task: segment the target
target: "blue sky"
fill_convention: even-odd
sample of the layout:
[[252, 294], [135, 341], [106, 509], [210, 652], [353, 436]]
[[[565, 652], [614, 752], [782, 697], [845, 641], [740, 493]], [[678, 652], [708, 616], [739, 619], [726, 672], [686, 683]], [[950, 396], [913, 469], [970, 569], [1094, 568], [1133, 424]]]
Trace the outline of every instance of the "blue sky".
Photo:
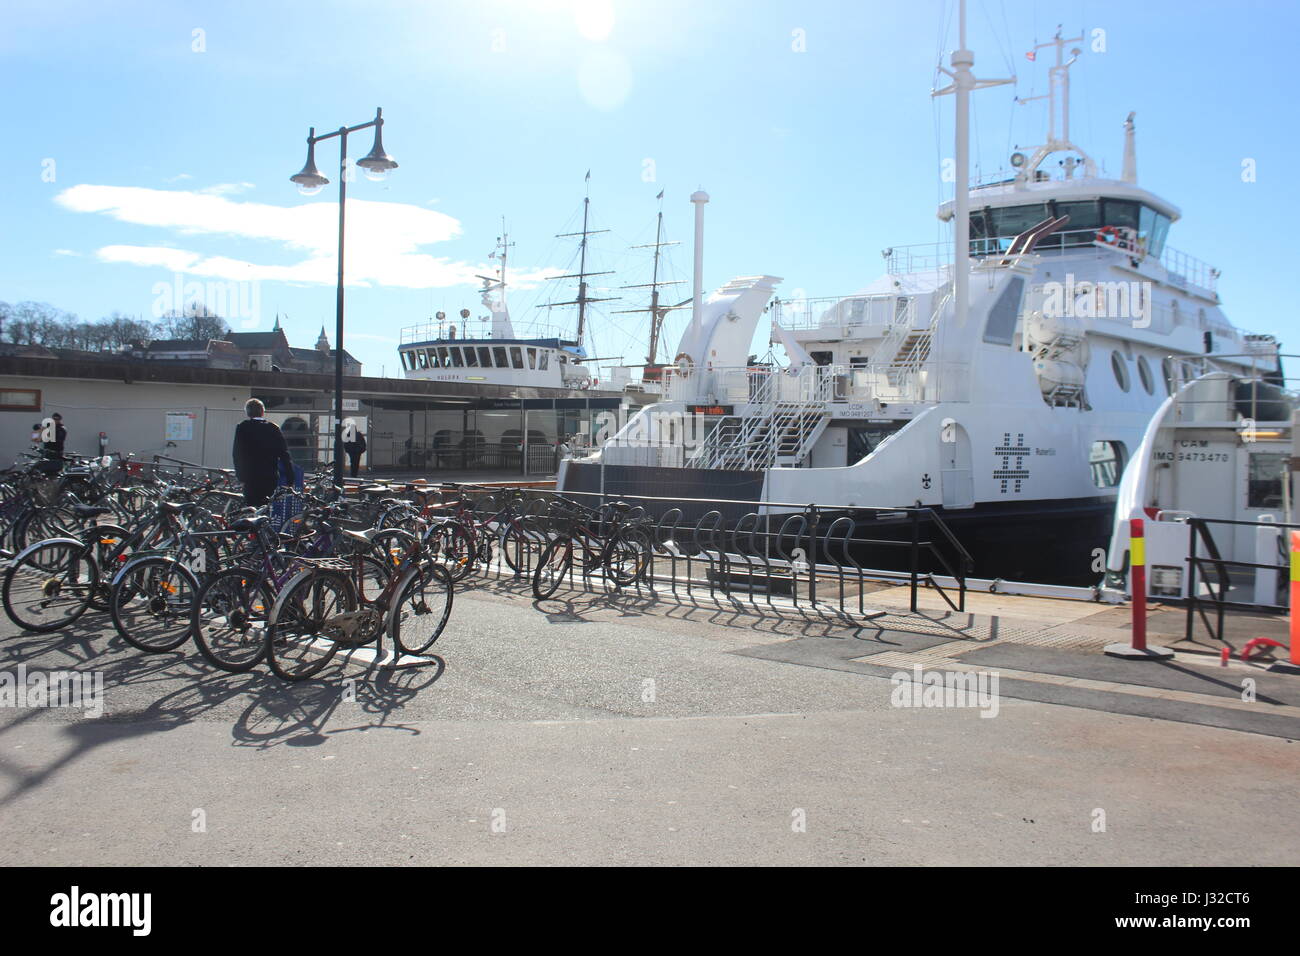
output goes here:
[[[303, 165], [305, 132], [365, 122], [383, 106], [386, 147], [401, 165], [383, 185], [359, 178], [349, 185], [348, 347], [374, 372], [395, 373], [397, 332], [439, 310], [480, 309], [474, 283], [507, 216], [521, 282], [510, 298], [517, 322], [540, 314], [537, 276], [567, 268], [569, 248], [552, 237], [575, 227], [588, 168], [597, 236], [596, 265], [617, 270], [612, 286], [648, 281], [647, 256], [625, 248], [651, 239], [661, 189], [677, 277], [690, 280], [690, 193], [701, 185], [709, 191], [705, 285], [762, 272], [783, 277], [785, 294], [843, 295], [881, 273], [881, 248], [945, 239], [933, 210], [952, 190], [939, 177], [940, 161], [951, 154], [952, 98], [930, 99], [937, 59], [955, 44], [952, 2], [875, 3], [699, 0], [477, 0], [473, 2], [45, 2], [7, 6], [0, 28], [0, 67], [9, 136], [0, 157], [0, 301], [41, 300], [89, 319], [117, 310], [150, 317], [163, 283], [256, 277], [257, 312], [235, 320], [236, 328], [269, 328], [279, 311], [294, 344], [311, 345], [323, 322], [333, 331], [335, 186], [306, 199], [286, 180]], [[1068, 35], [1104, 29], [1106, 52], [1086, 50], [1074, 72], [1073, 139], [1118, 176], [1125, 114], [1137, 110], [1139, 182], [1183, 209], [1169, 244], [1220, 267], [1225, 311], [1243, 329], [1272, 332], [1299, 352], [1290, 284], [1297, 190], [1295, 108], [1284, 82], [1300, 17], [1293, 3], [970, 0], [970, 40], [980, 77], [1018, 76], [1018, 84], [975, 93], [973, 155], [986, 175], [1004, 164], [1013, 147], [1036, 145], [1045, 131], [1045, 105], [1016, 106], [1012, 98], [1044, 91], [1046, 69], [1023, 55], [1063, 23]], [[645, 336], [637, 315], [594, 319], [594, 351], [641, 361]], [[337, 146], [322, 143], [317, 165], [336, 179]], [[354, 158], [371, 147], [364, 132], [350, 142]], [[1245, 159], [1255, 160], [1256, 182], [1241, 181]]]

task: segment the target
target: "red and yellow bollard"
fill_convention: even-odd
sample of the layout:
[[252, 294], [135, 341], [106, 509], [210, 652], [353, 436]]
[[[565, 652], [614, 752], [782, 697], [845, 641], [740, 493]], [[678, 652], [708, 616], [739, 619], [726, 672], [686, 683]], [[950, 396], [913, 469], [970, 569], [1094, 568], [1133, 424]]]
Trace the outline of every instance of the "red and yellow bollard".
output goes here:
[[1135, 518], [1130, 520], [1130, 557], [1132, 600], [1132, 638], [1131, 645], [1133, 650], [1142, 651], [1147, 650], [1146, 635], [1146, 626], [1147, 622], [1145, 532], [1143, 519]]
[[1130, 581], [1132, 616], [1132, 636], [1129, 644], [1119, 643], [1108, 645], [1103, 650], [1107, 655], [1132, 659], [1162, 660], [1172, 658], [1174, 652], [1166, 648], [1148, 646], [1146, 636], [1147, 615], [1146, 586], [1146, 558], [1144, 518], [1132, 518], [1130, 522]]

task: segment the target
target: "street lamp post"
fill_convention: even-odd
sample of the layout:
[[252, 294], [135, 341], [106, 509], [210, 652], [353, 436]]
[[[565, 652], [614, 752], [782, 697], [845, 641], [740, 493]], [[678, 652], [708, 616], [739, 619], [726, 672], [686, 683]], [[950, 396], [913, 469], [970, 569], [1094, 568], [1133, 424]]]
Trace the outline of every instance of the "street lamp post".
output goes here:
[[375, 137], [371, 152], [356, 162], [373, 181], [382, 181], [389, 170], [397, 168], [398, 164], [385, 152], [382, 142], [382, 109], [377, 109], [375, 119], [369, 122], [317, 136], [313, 127], [309, 129], [307, 161], [302, 170], [290, 178], [304, 195], [316, 195], [330, 181], [318, 171], [314, 159], [314, 148], [316, 143], [336, 137], [340, 139], [338, 249], [337, 264], [334, 411], [333, 482], [340, 489], [343, 485], [343, 450], [342, 446], [343, 396], [344, 282], [344, 232], [345, 228], [347, 140], [348, 134], [374, 127]]

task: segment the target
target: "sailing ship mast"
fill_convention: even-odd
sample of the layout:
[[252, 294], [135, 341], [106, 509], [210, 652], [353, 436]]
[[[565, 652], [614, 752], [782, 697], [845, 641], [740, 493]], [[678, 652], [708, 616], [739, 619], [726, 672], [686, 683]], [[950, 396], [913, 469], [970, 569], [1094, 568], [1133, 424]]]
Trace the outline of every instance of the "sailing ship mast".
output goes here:
[[664, 246], [678, 245], [678, 241], [666, 241], [662, 240], [663, 228], [662, 202], [664, 194], [662, 189], [658, 196], [661, 204], [657, 215], [656, 236], [654, 243], [632, 246], [633, 249], [654, 248], [652, 282], [623, 286], [622, 289], [643, 289], [648, 287], [651, 291], [649, 308], [618, 310], [615, 314], [650, 313], [650, 333], [644, 379], [656, 378], [660, 366], [657, 361], [657, 350], [664, 320], [669, 312], [680, 307], [690, 300], [672, 305], [660, 305], [660, 287], [681, 284], [682, 280], [659, 280], [661, 251]]
[[583, 226], [580, 232], [560, 234], [554, 238], [565, 238], [580, 237], [579, 250], [579, 269], [578, 273], [549, 277], [547, 279], [578, 279], [578, 289], [576, 298], [565, 302], [545, 303], [542, 307], [551, 308], [561, 306], [578, 305], [578, 320], [576, 334], [577, 348], [583, 349], [585, 341], [587, 307], [589, 303], [614, 300], [619, 297], [593, 297], [588, 294], [587, 279], [592, 276], [609, 275], [613, 271], [587, 272], [586, 265], [589, 237], [609, 230], [590, 230], [589, 225], [590, 198], [589, 194], [590, 170], [586, 173], [587, 194], [584, 198], [583, 213]]

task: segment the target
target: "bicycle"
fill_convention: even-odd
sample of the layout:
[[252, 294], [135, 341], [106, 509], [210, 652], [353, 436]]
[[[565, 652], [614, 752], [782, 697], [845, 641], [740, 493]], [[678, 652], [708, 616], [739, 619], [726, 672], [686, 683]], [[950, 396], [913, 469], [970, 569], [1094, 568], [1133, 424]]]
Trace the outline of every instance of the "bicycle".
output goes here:
[[[619, 587], [630, 585], [642, 577], [649, 566], [652, 549], [651, 539], [640, 522], [628, 522], [627, 517], [632, 508], [625, 502], [616, 502], [606, 507], [610, 515], [607, 523], [603, 514], [583, 513], [574, 506], [572, 516], [561, 519], [564, 530], [545, 547], [532, 575], [532, 588], [535, 599], [545, 599], [554, 594], [574, 564], [576, 551], [583, 577], [600, 570]], [[608, 530], [593, 526], [593, 522], [610, 525]]]
[[337, 558], [294, 558], [300, 569], [278, 594], [266, 625], [266, 659], [273, 672], [285, 681], [298, 681], [314, 676], [331, 661], [341, 646], [357, 647], [376, 641], [386, 632], [399, 653], [422, 654], [442, 635], [452, 608], [454, 585], [448, 570], [430, 559], [428, 539], [432, 528], [423, 537], [411, 542], [378, 596], [370, 598], [357, 586], [361, 563], [355, 555], [351, 561]]

